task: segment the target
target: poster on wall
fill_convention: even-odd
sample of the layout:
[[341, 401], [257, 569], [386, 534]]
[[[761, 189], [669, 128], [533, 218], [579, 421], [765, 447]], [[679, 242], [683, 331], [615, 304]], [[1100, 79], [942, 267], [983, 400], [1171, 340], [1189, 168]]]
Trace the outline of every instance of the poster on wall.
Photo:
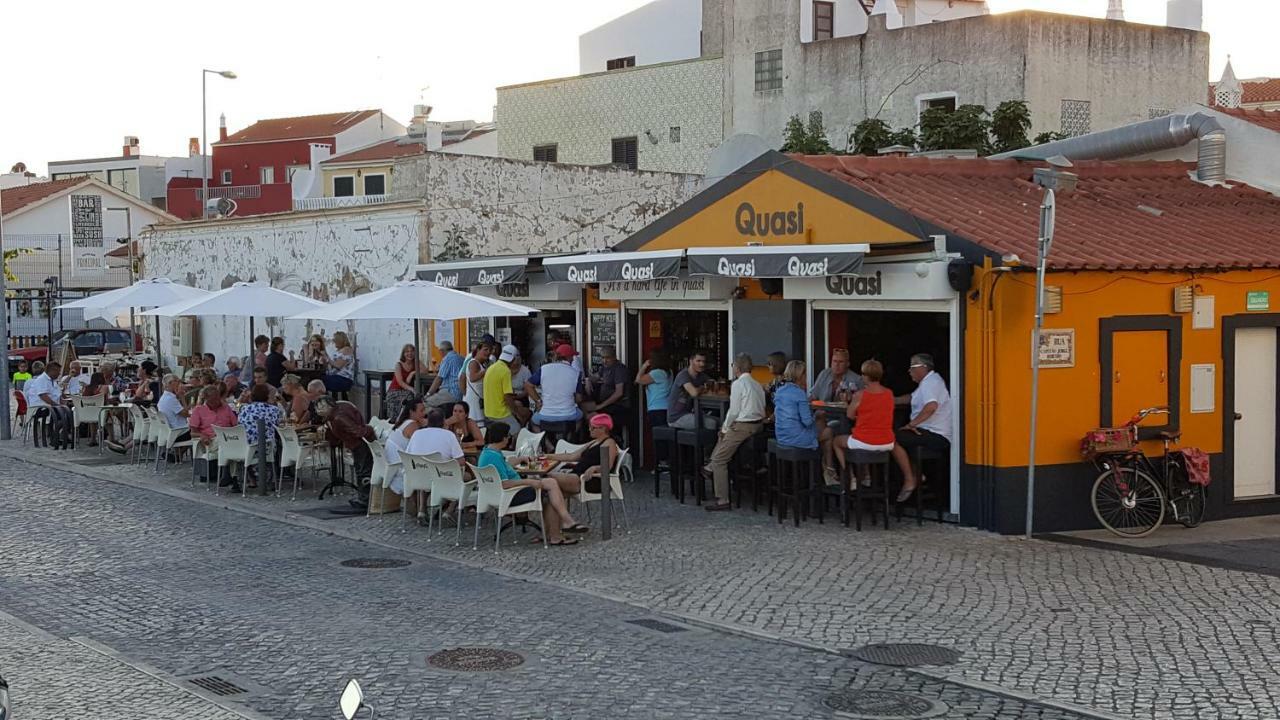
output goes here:
[[609, 347], [618, 352], [618, 312], [610, 310], [611, 311], [591, 311], [590, 316], [589, 335], [591, 359], [589, 368], [596, 373], [603, 365], [601, 354], [602, 348]]
[[103, 221], [102, 198], [97, 195], [70, 195], [70, 204], [72, 247], [72, 276], [101, 276], [104, 271], [104, 260], [105, 252], [103, 232]]
[[1075, 356], [1074, 329], [1046, 329], [1041, 332], [1039, 348], [1039, 362], [1041, 368], [1069, 368], [1075, 366]]
[[477, 343], [484, 335], [492, 333], [492, 318], [488, 317], [474, 317], [467, 320], [467, 328], [468, 350]]
[[[433, 338], [436, 345], [444, 341], [448, 341], [452, 344], [454, 340], [454, 325], [453, 321], [443, 321], [437, 320], [433, 322]], [[454, 349], [461, 351], [458, 347]]]

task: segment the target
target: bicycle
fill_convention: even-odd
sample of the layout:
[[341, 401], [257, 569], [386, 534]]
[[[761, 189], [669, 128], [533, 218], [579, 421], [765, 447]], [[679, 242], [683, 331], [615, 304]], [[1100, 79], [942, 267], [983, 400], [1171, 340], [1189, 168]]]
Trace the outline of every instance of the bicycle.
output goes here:
[[1134, 538], [1146, 536], [1161, 526], [1167, 515], [1187, 528], [1194, 528], [1202, 522], [1205, 509], [1205, 487], [1190, 481], [1182, 452], [1170, 447], [1181, 437], [1181, 432], [1162, 431], [1157, 435], [1163, 444], [1163, 454], [1157, 465], [1139, 449], [1139, 423], [1149, 415], [1169, 414], [1169, 408], [1161, 406], [1143, 409], [1120, 428], [1099, 428], [1086, 435], [1082, 449], [1100, 472], [1092, 487], [1091, 504], [1096, 517], [1105, 528], [1120, 536]]

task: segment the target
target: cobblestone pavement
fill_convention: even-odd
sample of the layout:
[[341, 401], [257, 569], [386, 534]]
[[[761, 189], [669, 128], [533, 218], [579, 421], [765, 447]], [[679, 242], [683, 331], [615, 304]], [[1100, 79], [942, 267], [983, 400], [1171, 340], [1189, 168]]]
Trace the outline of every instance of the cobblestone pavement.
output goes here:
[[[252, 691], [222, 700], [261, 718], [337, 718], [336, 698], [346, 677], [360, 677], [379, 718], [833, 718], [821, 698], [847, 687], [898, 690], [946, 704], [945, 718], [1021, 718], [1073, 720], [1077, 715], [904, 671], [869, 665], [813, 649], [692, 626], [674, 634], [638, 627], [627, 621], [655, 617], [643, 610], [544, 583], [533, 583], [224, 509], [6, 458], [0, 462], [0, 556], [0, 610], [59, 638], [82, 636], [117, 655], [98, 664], [138, 663], [169, 679], [214, 673]], [[24, 702], [17, 720], [49, 718], [226, 717], [167, 684], [134, 692], [127, 678], [71, 683], [92, 660], [70, 652], [81, 645], [19, 631], [0, 640], [0, 668]], [[441, 648], [478, 645], [507, 648], [527, 655], [525, 666], [502, 673], [454, 673], [427, 668], [424, 656]], [[100, 693], [121, 690], [151, 710], [88, 710]], [[338, 566], [342, 559], [372, 556], [412, 560], [402, 569], [360, 570]], [[535, 551], [548, 563], [565, 561], [586, 547]], [[528, 554], [523, 546], [508, 553], [514, 559]]]
[[[748, 510], [714, 514], [653, 496], [651, 483], [628, 486], [627, 505], [635, 527], [604, 544], [593, 534], [582, 546], [548, 551], [525, 545], [504, 547], [501, 553], [453, 546], [450, 536], [429, 539], [420, 527], [402, 533], [399, 517], [319, 520], [295, 514], [315, 507], [317, 503], [259, 498], [224, 500], [227, 506], [504, 573], [576, 589], [689, 620], [833, 650], [874, 642], [931, 642], [964, 651], [960, 664], [930, 669], [931, 674], [975, 687], [987, 686], [1123, 718], [1276, 718], [1280, 676], [1271, 660], [1280, 627], [1280, 578], [1058, 543], [1014, 539], [953, 527], [905, 522], [888, 532], [878, 529], [857, 533], [831, 522], [795, 528]], [[178, 470], [156, 481], [115, 467], [91, 467], [84, 472], [188, 496], [189, 476]], [[199, 489], [188, 497], [205, 501], [212, 497]]]

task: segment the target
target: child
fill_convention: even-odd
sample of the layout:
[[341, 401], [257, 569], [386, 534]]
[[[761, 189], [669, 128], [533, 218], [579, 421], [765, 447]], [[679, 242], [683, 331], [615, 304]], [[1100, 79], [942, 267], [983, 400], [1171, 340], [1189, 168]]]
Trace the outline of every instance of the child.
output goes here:
[[20, 382], [24, 382], [32, 379], [33, 375], [29, 370], [28, 363], [25, 359], [18, 361], [17, 368], [12, 377], [12, 381], [15, 385]]

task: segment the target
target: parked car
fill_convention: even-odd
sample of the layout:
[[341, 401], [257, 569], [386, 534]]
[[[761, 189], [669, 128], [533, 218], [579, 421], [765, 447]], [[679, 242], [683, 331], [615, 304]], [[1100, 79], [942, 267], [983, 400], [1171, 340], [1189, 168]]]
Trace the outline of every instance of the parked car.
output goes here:
[[[55, 333], [52, 344], [56, 352], [63, 345], [69, 343], [73, 345], [77, 356], [128, 352], [131, 346], [136, 353], [143, 350], [142, 337], [127, 329], [115, 328], [64, 329]], [[29, 362], [45, 361], [48, 355], [48, 346], [32, 346], [23, 348], [10, 349], [8, 353], [10, 362], [14, 363], [18, 359], [25, 359]]]

